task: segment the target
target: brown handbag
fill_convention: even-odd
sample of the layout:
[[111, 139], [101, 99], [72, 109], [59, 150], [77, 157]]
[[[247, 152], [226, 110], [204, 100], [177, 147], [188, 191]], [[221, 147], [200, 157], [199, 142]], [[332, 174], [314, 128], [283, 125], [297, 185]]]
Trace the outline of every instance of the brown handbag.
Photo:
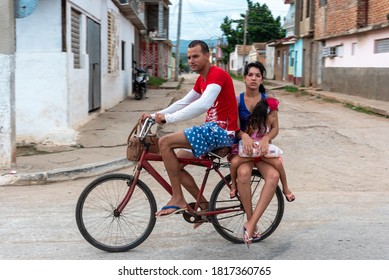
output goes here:
[[[141, 142], [138, 134], [141, 130], [141, 120], [139, 119], [130, 133], [127, 140], [127, 159], [130, 161], [139, 161], [142, 152], [144, 148], [144, 146]], [[159, 153], [158, 140], [158, 136], [154, 133], [149, 133], [144, 140], [145, 142], [150, 143], [149, 148], [149, 152], [152, 153]]]

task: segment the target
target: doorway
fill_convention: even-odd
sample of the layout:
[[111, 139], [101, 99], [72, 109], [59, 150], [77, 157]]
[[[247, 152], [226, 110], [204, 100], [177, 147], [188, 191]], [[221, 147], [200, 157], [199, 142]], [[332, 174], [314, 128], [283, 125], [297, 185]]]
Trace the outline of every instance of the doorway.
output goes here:
[[100, 25], [91, 19], [87, 17], [87, 52], [89, 56], [89, 112], [101, 108], [101, 54], [100, 31]]

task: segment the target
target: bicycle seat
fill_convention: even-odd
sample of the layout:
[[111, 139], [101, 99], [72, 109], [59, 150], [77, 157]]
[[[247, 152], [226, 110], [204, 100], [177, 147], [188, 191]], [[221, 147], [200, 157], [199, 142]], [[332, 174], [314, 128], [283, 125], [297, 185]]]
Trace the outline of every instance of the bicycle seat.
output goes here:
[[213, 150], [207, 153], [209, 154], [217, 157], [222, 158], [226, 157], [230, 152], [231, 154], [231, 147], [220, 147], [222, 148], [218, 148]]

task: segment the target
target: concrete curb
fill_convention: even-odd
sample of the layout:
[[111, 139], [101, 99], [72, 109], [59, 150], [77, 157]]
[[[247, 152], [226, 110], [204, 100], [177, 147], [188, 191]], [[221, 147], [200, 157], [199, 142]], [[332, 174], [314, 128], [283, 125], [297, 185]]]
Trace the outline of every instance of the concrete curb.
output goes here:
[[334, 94], [322, 93], [319, 91], [310, 91], [305, 90], [309, 95], [314, 96], [320, 97], [320, 98], [333, 100], [346, 105], [350, 105], [364, 109], [372, 112], [376, 114], [381, 115], [385, 117], [389, 117], [389, 111], [378, 107], [367, 104], [362, 100], [359, 101], [354, 99], [349, 98], [342, 96], [335, 96]]
[[129, 161], [124, 157], [122, 158], [118, 158], [111, 161], [102, 162], [83, 165], [77, 167], [71, 168], [54, 169], [47, 171], [31, 173], [25, 173], [5, 174], [0, 177], [0, 186], [21, 185], [30, 185], [45, 184], [76, 179], [89, 177], [103, 174], [124, 168], [129, 167], [134, 165], [134, 162]]

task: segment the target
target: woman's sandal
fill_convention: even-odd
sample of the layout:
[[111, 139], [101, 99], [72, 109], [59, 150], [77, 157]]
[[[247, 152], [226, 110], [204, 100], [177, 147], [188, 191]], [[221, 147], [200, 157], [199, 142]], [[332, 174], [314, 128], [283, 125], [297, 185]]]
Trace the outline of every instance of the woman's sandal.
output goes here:
[[251, 238], [250, 238], [248, 233], [244, 225], [243, 228], [243, 240], [249, 250], [249, 247], [251, 244], [253, 240], [252, 236]]
[[260, 240], [261, 239], [261, 235], [259, 231], [260, 230], [254, 230], [252, 239], [254, 240], [252, 241]]

